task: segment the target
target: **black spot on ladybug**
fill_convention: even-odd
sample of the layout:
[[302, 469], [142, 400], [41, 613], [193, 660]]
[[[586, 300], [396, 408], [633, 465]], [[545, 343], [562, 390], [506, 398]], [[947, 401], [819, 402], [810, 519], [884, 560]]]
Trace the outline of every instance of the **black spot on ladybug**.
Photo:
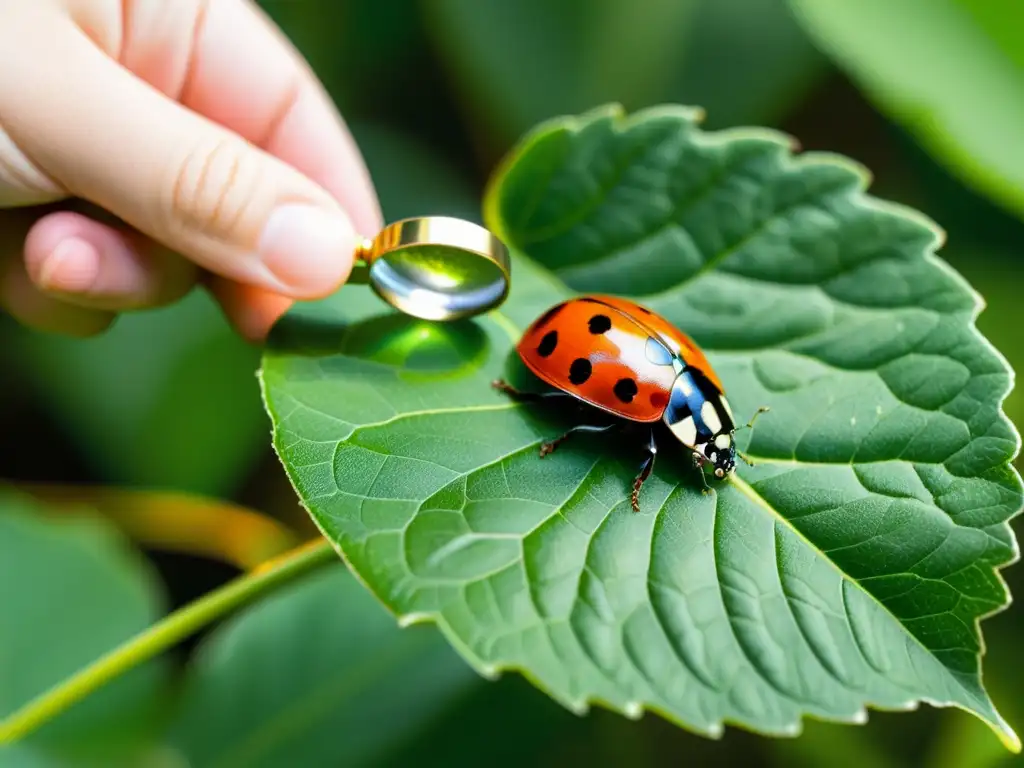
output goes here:
[[631, 378], [624, 378], [617, 381], [613, 388], [614, 393], [618, 399], [624, 403], [630, 403], [639, 391], [635, 380]]
[[589, 330], [591, 334], [598, 335], [603, 334], [611, 328], [611, 320], [607, 315], [601, 314], [597, 314], [590, 318], [588, 325]]
[[578, 358], [570, 365], [569, 376], [570, 382], [575, 385], [581, 385], [587, 381], [591, 375], [592, 371], [592, 366], [589, 360], [585, 358]]
[[551, 355], [557, 346], [558, 340], [558, 332], [553, 330], [545, 334], [537, 348], [537, 353], [542, 357], [547, 357]]

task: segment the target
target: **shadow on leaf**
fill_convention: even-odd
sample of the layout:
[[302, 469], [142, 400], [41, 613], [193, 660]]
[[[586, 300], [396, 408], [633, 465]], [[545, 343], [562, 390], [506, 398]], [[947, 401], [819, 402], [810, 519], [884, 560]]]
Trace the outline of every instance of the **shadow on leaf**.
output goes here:
[[486, 335], [473, 320], [465, 320], [448, 323], [434, 323], [395, 313], [380, 315], [351, 324], [340, 315], [306, 312], [296, 309], [284, 316], [272, 330], [267, 343], [268, 351], [317, 357], [337, 355], [359, 358], [402, 369], [410, 373], [451, 374], [476, 368], [482, 361], [488, 342]]

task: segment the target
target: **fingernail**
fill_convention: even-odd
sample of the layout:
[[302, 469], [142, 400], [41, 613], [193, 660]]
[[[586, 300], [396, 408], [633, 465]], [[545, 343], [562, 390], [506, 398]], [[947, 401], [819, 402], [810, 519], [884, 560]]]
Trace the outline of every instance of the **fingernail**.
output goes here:
[[42, 262], [37, 278], [38, 284], [43, 290], [65, 293], [86, 293], [95, 285], [100, 271], [100, 256], [96, 248], [90, 243], [82, 239], [72, 237], [62, 240]]
[[296, 297], [314, 297], [324, 295], [335, 289], [351, 270], [356, 238], [353, 226], [341, 211], [331, 212], [315, 206], [300, 204], [284, 204], [275, 209], [264, 226], [259, 245], [260, 258], [264, 264], [282, 284], [293, 292]]

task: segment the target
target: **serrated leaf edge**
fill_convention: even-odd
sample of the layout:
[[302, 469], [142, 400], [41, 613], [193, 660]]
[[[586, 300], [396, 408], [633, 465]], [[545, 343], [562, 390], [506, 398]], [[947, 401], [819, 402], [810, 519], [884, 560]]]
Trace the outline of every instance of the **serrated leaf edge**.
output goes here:
[[[1008, 382], [999, 399], [999, 418], [1011, 431], [1014, 441], [1012, 456], [1006, 463], [1020, 488], [1024, 485], [1012, 462], [1020, 455], [1021, 434], [1004, 412], [1003, 404], [1015, 385], [1015, 372], [1004, 355], [977, 329], [976, 320], [985, 307], [984, 297], [935, 252], [946, 242], [946, 231], [932, 219], [916, 209], [869, 195], [867, 190], [873, 180], [870, 170], [862, 164], [838, 153], [817, 151], [797, 155], [801, 147], [796, 139], [780, 131], [757, 127], [734, 127], [697, 134], [695, 141], [708, 145], [721, 144], [741, 138], [758, 138], [771, 141], [789, 149], [781, 161], [794, 169], [810, 165], [831, 165], [846, 168], [859, 180], [850, 195], [855, 205], [914, 221], [934, 234], [933, 243], [921, 254], [924, 260], [947, 275], [972, 299], [973, 307], [968, 327], [973, 340], [999, 360], [1008, 374]], [[672, 116], [699, 126], [706, 112], [700, 107], [667, 104], [648, 107], [629, 114], [619, 103], [609, 103], [577, 115], [558, 116], [540, 123], [509, 150], [488, 181], [484, 191], [484, 220], [487, 226], [506, 242], [511, 240], [503, 226], [499, 210], [498, 192], [505, 175], [532, 146], [555, 130], [567, 130], [573, 134], [591, 122], [605, 118], [611, 120], [614, 128], [621, 132], [651, 117]], [[1001, 571], [1020, 561], [1020, 546], [1011, 529], [1012, 554], [1009, 560], [992, 569], [1005, 597], [1003, 604], [974, 618], [974, 628], [979, 644], [979, 683], [983, 678], [980, 662], [986, 651], [981, 622], [1007, 609], [1014, 600]], [[992, 706], [998, 720], [992, 723], [985, 717], [954, 702], [941, 702], [921, 697], [916, 700], [937, 707], [953, 707], [964, 710], [986, 723], [994, 732], [1007, 749], [1016, 754], [1021, 752], [1022, 746], [1019, 736]], [[798, 532], [751, 487], [738, 477], [732, 481], [740, 491], [767, 509], [817, 552], [816, 547]], [[1024, 510], [1024, 504], [1003, 523], [1009, 528], [1009, 522]], [[864, 592], [891, 617], [891, 612], [874, 597]], [[840, 571], [843, 578], [863, 589], [859, 584]], [[878, 711], [886, 711], [880, 706], [867, 706]], [[836, 567], [830, 558], [824, 557], [829, 564]], [[520, 257], [530, 259], [524, 252]]]
[[[341, 547], [328, 536], [326, 530], [297, 491], [287, 465], [278, 448], [278, 430], [274, 412], [268, 400], [266, 382], [262, 368], [257, 371], [262, 401], [271, 419], [272, 445], [302, 506], [352, 574], [404, 628], [432, 622], [475, 671], [487, 680], [497, 680], [505, 672], [518, 673], [534, 686], [579, 716], [585, 715], [594, 704], [637, 721], [647, 710], [683, 729], [714, 739], [722, 738], [726, 725], [763, 736], [800, 736], [805, 720], [851, 724], [867, 724], [869, 711], [915, 711], [922, 702], [935, 707], [953, 707], [965, 711], [988, 725], [1007, 749], [1017, 755], [1022, 750], [1021, 739], [997, 712], [996, 723], [958, 703], [921, 697], [910, 700], [905, 707], [886, 707], [867, 703], [849, 718], [801, 714], [790, 727], [773, 732], [725, 717], [709, 729], [699, 729], [657, 706], [633, 700], [620, 707], [599, 697], [584, 697], [575, 701], [557, 694], [520, 664], [487, 664], [459, 639], [440, 612], [397, 613], [352, 566]], [[1006, 359], [976, 327], [975, 321], [985, 305], [983, 298], [964, 278], [934, 253], [945, 241], [945, 231], [935, 222], [914, 208], [872, 197], [866, 191], [873, 178], [866, 166], [837, 153], [816, 151], [797, 157], [799, 142], [778, 130], [739, 126], [701, 135], [701, 141], [719, 143], [747, 136], [768, 139], [790, 149], [782, 161], [794, 166], [818, 163], [843, 166], [858, 176], [858, 186], [851, 194], [860, 206], [888, 212], [920, 223], [936, 235], [930, 249], [922, 257], [949, 275], [973, 298], [974, 307], [969, 325], [973, 338], [1002, 361], [1009, 374], [1006, 390], [1000, 398], [1000, 417], [1014, 436], [1014, 454], [1006, 464], [1021, 487], [1021, 478], [1012, 463], [1022, 449], [1020, 433], [1001, 408], [1014, 383], [1016, 375]], [[610, 103], [574, 116], [559, 116], [540, 123], [508, 151], [485, 184], [483, 204], [485, 225], [504, 242], [510, 242], [497, 211], [497, 192], [506, 173], [531, 146], [554, 129], [578, 130], [585, 122], [609, 116], [620, 130], [652, 116], [673, 115], [699, 125], [706, 115], [702, 108], [679, 105], [657, 105], [627, 114], [622, 104]], [[979, 642], [978, 662], [986, 652], [980, 622], [1007, 609], [1013, 600], [1001, 571], [1020, 560], [1020, 548], [1015, 536], [1011, 536], [1013, 557], [993, 570], [1007, 598], [1002, 605], [975, 618], [974, 625]], [[766, 509], [815, 550], [819, 551], [743, 480], [732, 479], [739, 491]], [[484, 316], [496, 323], [515, 343], [521, 330], [497, 309]], [[551, 274], [551, 282], [566, 291], [566, 287]], [[888, 609], [867, 592], [868, 596], [891, 616]], [[1004, 524], [1024, 510], [1024, 504]], [[862, 588], [840, 570], [841, 576]], [[516, 252], [518, 257], [529, 259], [528, 255]]]

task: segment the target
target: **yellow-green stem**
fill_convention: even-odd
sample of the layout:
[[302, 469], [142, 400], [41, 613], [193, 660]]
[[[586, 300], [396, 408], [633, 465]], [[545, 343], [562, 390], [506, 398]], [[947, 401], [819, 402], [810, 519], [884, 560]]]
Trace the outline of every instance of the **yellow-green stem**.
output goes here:
[[336, 558], [336, 554], [325, 539], [317, 539], [272, 559], [166, 617], [28, 703], [0, 722], [0, 744], [18, 741], [114, 678], [166, 650], [211, 622], [268, 591]]
[[11, 487], [44, 501], [43, 511], [59, 514], [99, 514], [110, 520], [127, 535], [142, 545], [168, 551], [199, 555], [221, 560], [247, 570], [296, 546], [301, 539], [297, 534], [269, 516], [222, 500], [185, 493], [129, 489], [117, 487], [37, 484], [17, 484]]

